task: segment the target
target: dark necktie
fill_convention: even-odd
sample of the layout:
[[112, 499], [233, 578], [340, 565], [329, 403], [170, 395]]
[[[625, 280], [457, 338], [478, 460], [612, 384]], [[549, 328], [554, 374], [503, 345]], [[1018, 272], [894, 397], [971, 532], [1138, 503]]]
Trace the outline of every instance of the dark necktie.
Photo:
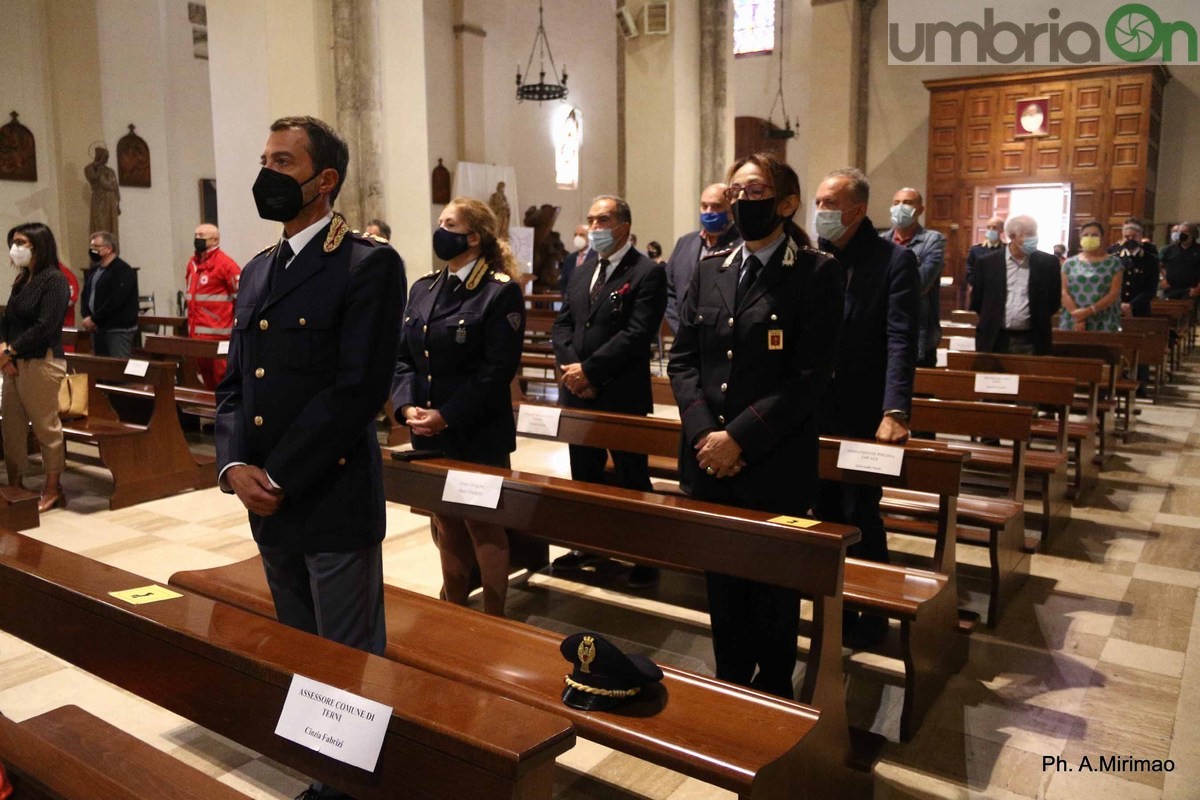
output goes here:
[[288, 240], [284, 239], [281, 243], [277, 251], [276, 256], [272, 263], [268, 276], [267, 294], [270, 294], [278, 276], [284, 271], [289, 261], [293, 256], [294, 252]]
[[591, 289], [589, 297], [589, 306], [594, 307], [602, 293], [607, 279], [607, 272], [610, 262], [606, 259], [601, 259], [599, 263], [599, 270], [594, 284]]
[[743, 264], [743, 269], [741, 278], [738, 285], [735, 300], [736, 307], [740, 309], [749, 290], [753, 285], [757, 279], [763, 265], [756, 256], [750, 255]]

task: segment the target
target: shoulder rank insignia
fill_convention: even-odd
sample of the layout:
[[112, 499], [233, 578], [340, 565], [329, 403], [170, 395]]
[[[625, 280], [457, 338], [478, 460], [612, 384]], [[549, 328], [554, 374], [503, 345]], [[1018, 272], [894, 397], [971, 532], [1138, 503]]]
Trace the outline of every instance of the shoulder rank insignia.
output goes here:
[[728, 255], [725, 259], [720, 269], [724, 270], [731, 267], [738, 253], [738, 249], [733, 249], [728, 252]]
[[344, 217], [339, 213], [335, 212], [328, 232], [323, 245], [323, 252], [327, 254], [332, 253], [337, 250], [345, 236], [350, 232], [350, 228]]
[[502, 272], [493, 272], [492, 279], [502, 284], [510, 282], [512, 280], [510, 276], [506, 273]]

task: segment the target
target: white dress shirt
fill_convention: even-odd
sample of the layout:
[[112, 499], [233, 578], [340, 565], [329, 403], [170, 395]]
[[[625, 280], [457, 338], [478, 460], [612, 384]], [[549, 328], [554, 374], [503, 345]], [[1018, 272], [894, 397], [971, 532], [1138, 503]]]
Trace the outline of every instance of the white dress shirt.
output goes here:
[[1004, 328], [1008, 330], [1020, 330], [1027, 331], [1031, 329], [1029, 301], [1030, 266], [1029, 255], [1018, 261], [1010, 249], [1006, 251], [1006, 275], [1007, 287]]

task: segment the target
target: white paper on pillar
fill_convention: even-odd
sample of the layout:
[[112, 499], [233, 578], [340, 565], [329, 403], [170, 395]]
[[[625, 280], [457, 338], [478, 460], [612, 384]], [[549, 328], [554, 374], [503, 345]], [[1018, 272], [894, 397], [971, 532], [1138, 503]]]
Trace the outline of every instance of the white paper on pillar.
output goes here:
[[513, 226], [509, 228], [509, 244], [514, 257], [526, 273], [530, 271], [533, 258], [534, 228]]
[[524, 219], [524, 209], [520, 204], [514, 167], [509, 166], [460, 161], [456, 166], [453, 178], [454, 185], [453, 196], [468, 196], [487, 203], [500, 181], [505, 183], [505, 194], [510, 210], [510, 219], [513, 224], [521, 224]]
[[966, 336], [951, 336], [949, 339], [949, 350], [960, 351], [966, 351], [971, 352], [975, 351], [975, 338]]

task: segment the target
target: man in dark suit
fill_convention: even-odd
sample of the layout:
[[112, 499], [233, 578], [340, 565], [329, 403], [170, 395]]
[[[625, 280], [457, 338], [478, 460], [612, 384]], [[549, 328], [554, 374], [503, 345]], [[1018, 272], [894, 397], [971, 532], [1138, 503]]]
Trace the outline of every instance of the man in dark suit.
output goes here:
[[1050, 353], [1053, 318], [1061, 307], [1061, 268], [1055, 256], [1037, 250], [1038, 236], [1037, 222], [1031, 216], [1019, 215], [1006, 220], [1005, 230], [1009, 243], [1005, 248], [982, 258], [977, 264], [972, 276], [970, 309], [979, 314], [976, 336], [976, 350], [983, 352], [1014, 353], [1045, 355]]
[[82, 319], [80, 327], [93, 333], [95, 355], [130, 358], [134, 336], [137, 330], [138, 304], [138, 283], [136, 271], [118, 255], [118, 243], [115, 234], [105, 231], [91, 233], [89, 251], [92, 267], [86, 271], [81, 310]]
[[725, 197], [726, 184], [714, 183], [703, 190], [700, 200], [700, 229], [689, 233], [679, 238], [666, 265], [667, 297], [666, 320], [673, 333], [677, 333], [680, 323], [680, 312], [686, 300], [686, 295], [698, 264], [703, 258], [733, 249], [741, 243], [741, 236], [734, 222], [730, 204]]
[[[864, 174], [853, 168], [832, 172], [820, 184], [816, 197], [816, 226], [821, 249], [832, 252], [845, 269], [846, 283], [843, 319], [835, 369], [822, 417], [822, 431], [829, 435], [871, 440], [898, 445], [908, 440], [913, 380], [916, 360], [920, 287], [916, 257], [910, 250], [880, 237], [867, 215], [870, 187]], [[822, 481], [818, 506], [818, 518], [858, 526], [863, 538], [849, 549], [849, 555], [880, 562], [889, 562], [886, 536], [880, 514], [881, 488]], [[857, 648], [869, 647], [887, 633], [887, 619], [866, 616], [860, 621], [849, 611], [844, 624], [846, 645]]]
[[594, 253], [588, 245], [588, 227], [585, 223], [576, 226], [572, 243], [575, 248], [573, 252], [567, 254], [560, 263], [560, 271], [559, 292], [565, 294], [572, 274], [577, 268], [582, 267], [589, 257], [594, 257]]
[[[572, 277], [551, 334], [558, 368], [562, 371], [561, 405], [569, 407], [646, 416], [653, 410], [650, 369], [651, 343], [657, 339], [667, 299], [664, 268], [633, 248], [630, 238], [631, 212], [628, 203], [614, 196], [599, 196], [588, 211], [589, 243], [597, 257], [588, 260]], [[651, 489], [647, 456], [612, 450], [617, 485], [645, 492]], [[570, 445], [572, 479], [605, 483], [606, 449]], [[588, 561], [584, 554], [573, 553], [555, 561], [556, 569], [578, 569]], [[630, 583], [643, 584], [656, 578], [656, 572], [643, 568], [635, 570]]]
[[405, 298], [404, 268], [398, 253], [381, 240], [352, 233], [344, 219], [330, 210], [346, 175], [349, 149], [333, 129], [310, 116], [276, 120], [267, 141], [254, 193], [260, 216], [283, 223], [282, 239], [253, 258], [243, 270], [225, 379], [217, 388], [216, 442], [221, 489], [235, 493], [247, 509], [280, 622], [354, 647], [382, 654], [386, 643], [382, 597], [381, 543], [385, 530], [381, 458], [373, 421], [387, 398], [396, 356], [399, 321]]

